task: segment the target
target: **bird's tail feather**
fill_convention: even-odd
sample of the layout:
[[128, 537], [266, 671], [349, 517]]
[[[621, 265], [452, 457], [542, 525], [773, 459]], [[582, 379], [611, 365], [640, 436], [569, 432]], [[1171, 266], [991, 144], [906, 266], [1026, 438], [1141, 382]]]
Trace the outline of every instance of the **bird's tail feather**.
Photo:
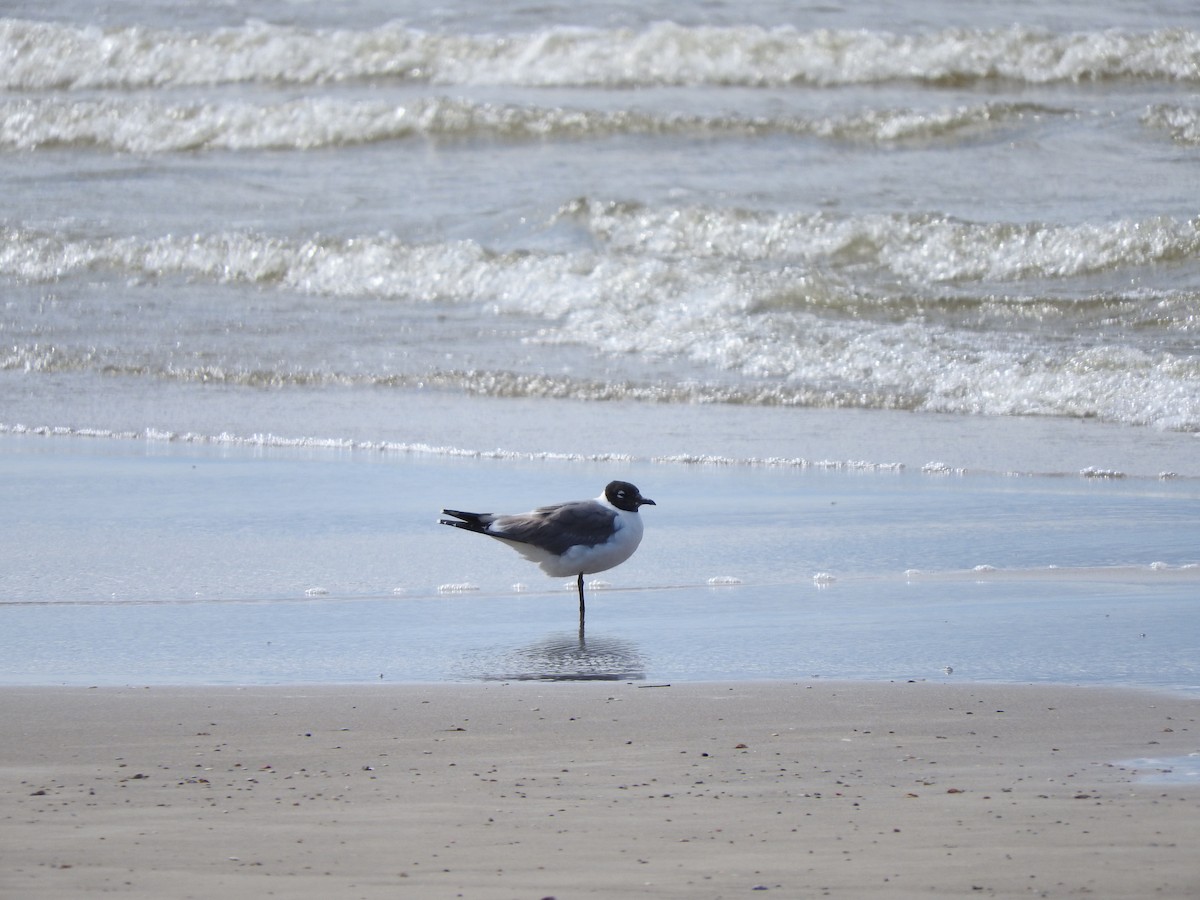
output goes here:
[[462, 521], [456, 521], [452, 519], [439, 519], [440, 524], [461, 528], [478, 533], [487, 533], [487, 527], [492, 519], [491, 514], [483, 514], [447, 509], [443, 509], [442, 513]]

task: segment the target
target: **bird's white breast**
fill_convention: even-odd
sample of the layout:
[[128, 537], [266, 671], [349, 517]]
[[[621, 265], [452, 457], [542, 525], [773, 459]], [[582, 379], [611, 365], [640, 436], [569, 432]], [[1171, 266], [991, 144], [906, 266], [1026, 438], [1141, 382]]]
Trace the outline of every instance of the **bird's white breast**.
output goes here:
[[617, 510], [614, 532], [608, 541], [592, 546], [576, 545], [560, 556], [553, 556], [536, 560], [544, 572], [553, 577], [563, 577], [597, 573], [615, 567], [628, 559], [638, 547], [643, 535], [643, 523], [639, 513]]

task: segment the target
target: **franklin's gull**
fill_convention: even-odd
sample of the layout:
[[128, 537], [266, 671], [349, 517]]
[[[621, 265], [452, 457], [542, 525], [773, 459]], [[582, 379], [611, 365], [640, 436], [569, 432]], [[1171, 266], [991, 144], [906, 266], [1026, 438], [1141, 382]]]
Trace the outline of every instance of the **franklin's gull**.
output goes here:
[[441, 519], [440, 523], [493, 537], [511, 546], [526, 558], [538, 564], [545, 573], [553, 577], [577, 576], [581, 622], [584, 611], [584, 575], [605, 571], [627, 560], [637, 548], [643, 535], [643, 526], [638, 507], [657, 504], [653, 500], [643, 497], [636, 486], [624, 481], [611, 481], [598, 498], [544, 506], [524, 514], [502, 515], [443, 509], [442, 513], [455, 518]]

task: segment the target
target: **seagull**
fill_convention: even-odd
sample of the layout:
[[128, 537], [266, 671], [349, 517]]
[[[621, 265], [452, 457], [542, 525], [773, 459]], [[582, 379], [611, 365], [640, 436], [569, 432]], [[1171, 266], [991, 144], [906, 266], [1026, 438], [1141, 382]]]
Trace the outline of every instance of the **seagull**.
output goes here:
[[544, 572], [552, 577], [577, 576], [581, 622], [585, 610], [583, 575], [604, 571], [625, 562], [638, 547], [644, 532], [639, 510], [642, 505], [656, 505], [654, 500], [643, 497], [637, 487], [625, 481], [611, 481], [599, 496], [594, 499], [544, 506], [524, 514], [502, 515], [443, 509], [442, 513], [454, 519], [441, 519], [440, 523], [493, 537], [511, 546], [527, 559], [537, 563]]

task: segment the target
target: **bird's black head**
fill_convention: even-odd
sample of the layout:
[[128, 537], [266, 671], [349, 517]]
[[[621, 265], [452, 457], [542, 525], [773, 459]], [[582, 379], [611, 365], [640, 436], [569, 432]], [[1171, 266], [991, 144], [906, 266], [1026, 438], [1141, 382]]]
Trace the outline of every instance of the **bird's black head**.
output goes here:
[[621, 481], [611, 481], [605, 489], [605, 497], [616, 508], [627, 511], [636, 512], [641, 505], [656, 505], [655, 501], [643, 497], [637, 487], [627, 482]]

